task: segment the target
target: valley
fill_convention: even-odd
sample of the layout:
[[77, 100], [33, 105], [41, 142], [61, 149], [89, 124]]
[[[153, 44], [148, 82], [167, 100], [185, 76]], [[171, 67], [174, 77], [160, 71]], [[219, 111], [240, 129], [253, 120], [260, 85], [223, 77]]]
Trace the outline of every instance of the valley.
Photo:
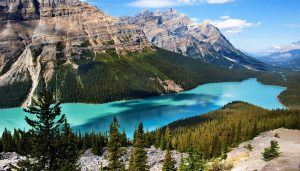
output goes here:
[[[101, 104], [67, 103], [62, 103], [62, 113], [65, 113], [71, 126], [75, 131], [88, 132], [106, 132], [113, 117], [118, 117], [120, 124], [120, 128], [126, 130], [126, 133], [130, 138], [133, 133], [136, 126], [139, 122], [143, 122], [146, 129], [152, 132], [155, 128], [164, 126], [174, 121], [198, 115], [204, 114], [211, 111], [216, 110], [226, 104], [235, 101], [245, 101], [267, 109], [281, 109], [285, 107], [278, 101], [277, 96], [286, 89], [284, 87], [265, 85], [260, 83], [255, 79], [250, 79], [239, 82], [227, 82], [204, 84], [197, 87], [191, 90], [178, 93], [136, 100], [126, 100]], [[4, 126], [0, 130], [1, 133], [4, 127], [11, 131], [15, 128], [25, 129], [29, 127], [24, 127], [25, 123], [23, 110], [20, 108], [12, 108], [10, 109], [0, 109], [0, 125]]]

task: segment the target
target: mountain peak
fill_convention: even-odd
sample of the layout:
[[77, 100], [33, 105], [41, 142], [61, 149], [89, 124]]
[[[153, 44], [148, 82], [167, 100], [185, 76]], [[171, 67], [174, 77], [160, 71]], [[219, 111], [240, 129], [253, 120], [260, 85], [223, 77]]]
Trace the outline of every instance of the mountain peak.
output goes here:
[[127, 18], [127, 22], [137, 25], [142, 28], [148, 40], [155, 46], [171, 51], [176, 52], [189, 57], [200, 59], [205, 62], [210, 63], [220, 64], [230, 68], [252, 68], [260, 70], [265, 67], [260, 63], [255, 60], [247, 56], [234, 47], [222, 34], [217, 27], [213, 26], [209, 21], [205, 21], [199, 24], [195, 24], [188, 16], [172, 8], [163, 11], [158, 10], [154, 12], [141, 12], [137, 15], [135, 17]]

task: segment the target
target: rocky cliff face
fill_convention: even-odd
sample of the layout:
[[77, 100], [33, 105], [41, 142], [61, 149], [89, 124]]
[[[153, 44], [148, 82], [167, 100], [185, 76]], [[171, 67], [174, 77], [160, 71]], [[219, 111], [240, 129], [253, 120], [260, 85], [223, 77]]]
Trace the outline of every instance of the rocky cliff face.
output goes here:
[[113, 52], [117, 54], [122, 54], [134, 51], [141, 51], [145, 48], [150, 46], [142, 30], [137, 25], [126, 23], [121, 23], [116, 19], [107, 15], [95, 7], [83, 2], [75, 0], [0, 0], [0, 86], [12, 84], [17, 81], [32, 80], [31, 95], [33, 93], [38, 84], [41, 79], [47, 84], [53, 76], [54, 71], [58, 64], [70, 63], [72, 64], [74, 60], [82, 58], [87, 58], [87, 53], [96, 52]]
[[152, 12], [145, 10], [133, 17], [122, 17], [118, 20], [124, 22], [138, 25], [142, 28], [146, 35], [148, 40], [155, 46], [175, 52], [183, 54], [183, 55], [198, 59], [208, 63], [212, 63], [230, 68], [243, 68], [257, 70], [263, 70], [267, 69], [266, 65], [244, 54], [233, 46], [221, 33], [218, 29], [209, 23], [205, 22], [199, 24], [195, 24], [185, 15], [173, 9], [161, 12], [161, 11]]

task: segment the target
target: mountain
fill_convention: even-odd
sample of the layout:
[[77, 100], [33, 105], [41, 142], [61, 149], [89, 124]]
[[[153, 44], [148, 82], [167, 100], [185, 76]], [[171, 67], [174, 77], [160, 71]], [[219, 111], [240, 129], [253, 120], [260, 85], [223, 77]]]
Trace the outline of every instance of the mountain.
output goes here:
[[[145, 26], [141, 26], [142, 20], [138, 22], [131, 18], [114, 18], [93, 6], [78, 0], [25, 0], [21, 1], [0, 0], [0, 107], [27, 106], [33, 98], [44, 86], [55, 93], [57, 101], [66, 102], [101, 103], [119, 100], [141, 98], [191, 89], [200, 84], [211, 82], [228, 81], [237, 81], [254, 76], [253, 72], [246, 70], [234, 70], [238, 68], [247, 68], [257, 70], [266, 70], [264, 64], [254, 60], [234, 48], [218, 30], [210, 24], [206, 23], [191, 29], [190, 20], [184, 15], [172, 10], [155, 13], [164, 17], [153, 17], [151, 12], [144, 12], [142, 16], [136, 18], [146, 19]], [[144, 28], [156, 28], [158, 19], [158, 24], [161, 29], [154, 29], [159, 32], [150, 37], [150, 31]], [[178, 51], [172, 51], [172, 47], [178, 46], [182, 44]], [[175, 19], [182, 18], [182, 24]], [[164, 40], [164, 34], [171, 35]], [[225, 66], [233, 69], [227, 69], [218, 66]], [[195, 41], [195, 46], [192, 46], [191, 41]], [[191, 46], [184, 46], [188, 42]], [[169, 46], [158, 46], [160, 44]]]
[[262, 62], [259, 61], [246, 55], [234, 47], [218, 29], [206, 21], [199, 24], [194, 24], [192, 20], [185, 15], [173, 9], [171, 9], [164, 11], [151, 12], [147, 10], [142, 11], [134, 17], [120, 17], [119, 20], [123, 23], [135, 24], [142, 28], [148, 40], [155, 46], [187, 56], [200, 60], [207, 63], [215, 64], [229, 68], [260, 70], [267, 70], [268, 66]]
[[[47, 85], [53, 79], [55, 71], [61, 66], [69, 64], [74, 68], [78, 67], [76, 61], [90, 58], [89, 54], [93, 53], [97, 51], [99, 55], [110, 53], [124, 54], [130, 52], [142, 51], [150, 46], [141, 30], [137, 26], [129, 24], [126, 25], [118, 23], [116, 19], [107, 15], [95, 7], [83, 2], [75, 0], [40, 0], [10, 1], [0, 0], [0, 82], [0, 86], [12, 85], [18, 82], [31, 82], [29, 97], [33, 95], [41, 81]], [[28, 103], [31, 98], [27, 98]]]
[[[300, 49], [300, 41], [298, 41], [282, 46], [274, 46], [270, 48], [269, 48], [263, 52], [260, 53], [264, 54], [266, 55], [263, 55], [264, 56], [268, 55], [272, 53], [281, 52], [285, 52], [297, 49]], [[261, 56], [263, 56], [261, 55], [259, 55]]]
[[[264, 62], [272, 65], [278, 67], [286, 68], [296, 70], [300, 70], [300, 47], [299, 45], [299, 49], [295, 49], [287, 51], [281, 52], [275, 52], [265, 56], [258, 57], [258, 59], [262, 60]], [[299, 44], [300, 46], [300, 43]]]

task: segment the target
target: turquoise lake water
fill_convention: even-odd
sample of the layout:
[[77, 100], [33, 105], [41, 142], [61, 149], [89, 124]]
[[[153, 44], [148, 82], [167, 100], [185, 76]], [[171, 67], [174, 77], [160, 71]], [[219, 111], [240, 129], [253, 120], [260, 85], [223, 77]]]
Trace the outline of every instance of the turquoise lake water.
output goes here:
[[[259, 82], [255, 79], [249, 79], [241, 82], [234, 82], [212, 83], [201, 85], [191, 90], [175, 94], [161, 96], [137, 100], [121, 101], [102, 104], [62, 104], [62, 112], [66, 115], [69, 122], [74, 130], [81, 130], [81, 132], [90, 131], [106, 131], [114, 116], [117, 116], [120, 123], [121, 130], [125, 129], [127, 135], [131, 137], [134, 129], [139, 122], [143, 122], [145, 128], [152, 130], [158, 127], [163, 126], [173, 121], [184, 118], [206, 113], [215, 110], [232, 101], [244, 101], [268, 109], [285, 108], [279, 101], [277, 97], [286, 88], [272, 85], [265, 85]], [[2, 133], [5, 127], [12, 131], [15, 128], [27, 129], [28, 127], [24, 119], [25, 113], [21, 108], [12, 108], [8, 109], [0, 109], [0, 132]]]

